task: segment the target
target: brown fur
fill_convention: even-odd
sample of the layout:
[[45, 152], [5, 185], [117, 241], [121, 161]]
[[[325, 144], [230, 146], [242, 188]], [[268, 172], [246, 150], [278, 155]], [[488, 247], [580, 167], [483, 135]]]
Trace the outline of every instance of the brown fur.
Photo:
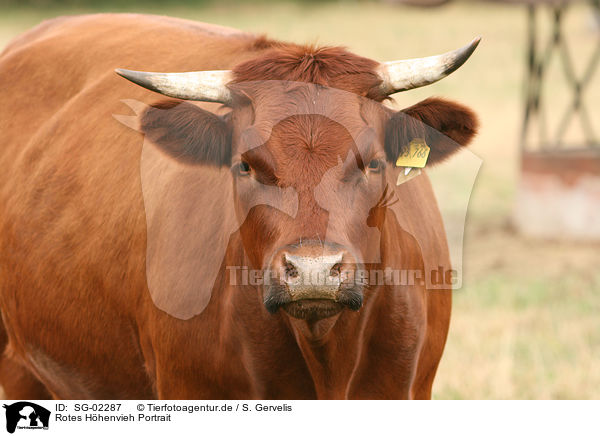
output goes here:
[[[428, 398], [449, 326], [451, 292], [426, 290], [422, 285], [399, 289], [382, 287], [368, 291], [360, 312], [344, 311], [337, 316], [312, 323], [265, 311], [259, 289], [228, 286], [224, 272], [217, 277], [209, 304], [201, 314], [184, 321], [157, 309], [149, 295], [146, 274], [147, 227], [140, 176], [141, 135], [115, 121], [111, 116], [126, 111], [119, 99], [134, 98], [156, 107], [145, 114], [141, 124], [150, 141], [176, 159], [182, 151], [185, 163], [221, 165], [247, 157], [268, 184], [294, 187], [299, 195], [299, 213], [294, 217], [261, 206], [253, 207], [239, 230], [230, 235], [222, 265], [257, 265], [281, 244], [324, 233], [329, 222], [334, 237], [368, 252], [357, 226], [359, 212], [369, 217], [370, 207], [380, 202], [385, 184], [384, 175], [371, 175], [355, 202], [333, 195], [348, 185], [348, 178], [363, 176], [358, 160], [385, 157], [399, 141], [383, 149], [388, 112], [354, 94], [380, 101], [386, 97], [377, 93], [376, 63], [338, 48], [301, 47], [272, 41], [233, 30], [171, 18], [123, 14], [71, 17], [48, 22], [13, 41], [0, 58], [0, 82], [12, 84], [0, 92], [0, 105], [11, 108], [9, 116], [0, 118], [3, 139], [0, 151], [0, 304], [8, 351], [0, 364], [0, 380], [10, 398], [152, 398], [255, 398]], [[155, 71], [178, 71], [234, 68], [239, 86], [253, 80], [289, 80], [310, 82], [346, 91], [342, 96], [321, 92], [323, 106], [338, 113], [337, 123], [316, 115], [280, 119], [252, 157], [244, 152], [239, 136], [243, 130], [273, 118], [275, 111], [290, 105], [310, 105], [310, 87], [284, 94], [258, 87], [249, 104], [230, 114], [215, 111], [214, 105], [164, 104], [164, 98], [135, 86], [112, 73], [116, 67]], [[402, 206], [394, 213], [383, 207], [369, 222], [380, 230], [384, 264], [420, 269], [430, 264], [450, 266], [441, 220], [426, 176], [396, 188]], [[476, 127], [473, 116], [460, 106], [432, 101], [405, 111], [462, 143], [468, 142]], [[232, 196], [240, 203], [242, 184], [253, 179], [235, 178], [235, 189], [207, 169], [199, 195]], [[224, 225], [220, 210], [200, 209], [201, 226], [196, 227], [194, 236], [203, 237]], [[455, 148], [440, 138], [432, 141], [432, 160], [437, 162]], [[365, 125], [373, 129], [375, 144], [352, 140]], [[347, 177], [335, 171], [338, 158], [353, 157]], [[311, 189], [316, 184], [332, 207], [324, 211]], [[394, 135], [407, 138], [420, 130], [400, 124]]]
[[323, 47], [286, 45], [282, 44], [253, 59], [238, 65], [234, 68], [235, 82], [261, 81], [268, 80], [281, 80], [307, 82], [346, 90], [353, 93], [380, 101], [388, 97], [379, 90], [381, 80], [375, 71], [378, 65], [375, 61], [355, 55], [340, 47]]

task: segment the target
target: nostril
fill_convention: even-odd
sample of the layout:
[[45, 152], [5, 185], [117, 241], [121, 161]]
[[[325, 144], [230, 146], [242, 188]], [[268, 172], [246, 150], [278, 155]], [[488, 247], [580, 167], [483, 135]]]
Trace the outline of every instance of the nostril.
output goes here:
[[342, 265], [340, 263], [336, 263], [330, 270], [330, 277], [339, 277], [341, 273], [341, 269]]
[[287, 261], [284, 265], [284, 271], [286, 278], [297, 278], [299, 274], [298, 275], [298, 271], [296, 268], [291, 262]]

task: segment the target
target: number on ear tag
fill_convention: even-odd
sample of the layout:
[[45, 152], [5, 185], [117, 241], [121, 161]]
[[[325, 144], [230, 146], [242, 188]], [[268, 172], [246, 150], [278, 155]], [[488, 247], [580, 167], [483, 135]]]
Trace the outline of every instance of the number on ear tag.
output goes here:
[[429, 155], [430, 149], [423, 138], [414, 138], [408, 145], [404, 146], [396, 162], [396, 166], [420, 168], [426, 167], [425, 166]]

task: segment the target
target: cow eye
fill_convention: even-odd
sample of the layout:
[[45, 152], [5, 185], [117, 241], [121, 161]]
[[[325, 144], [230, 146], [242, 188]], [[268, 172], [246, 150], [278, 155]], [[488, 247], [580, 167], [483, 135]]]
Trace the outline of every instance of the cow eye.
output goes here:
[[381, 171], [383, 167], [383, 163], [381, 160], [377, 159], [374, 159], [369, 162], [368, 169], [372, 172], [373, 172], [377, 173]]
[[244, 175], [248, 175], [250, 172], [250, 166], [247, 162], [243, 161], [241, 161], [237, 166], [238, 173], [243, 176]]

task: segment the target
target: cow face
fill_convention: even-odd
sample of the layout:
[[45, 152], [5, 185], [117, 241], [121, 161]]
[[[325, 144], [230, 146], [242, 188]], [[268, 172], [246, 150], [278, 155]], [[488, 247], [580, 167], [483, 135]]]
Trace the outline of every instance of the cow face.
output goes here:
[[443, 160], [469, 141], [476, 131], [476, 120], [471, 111], [460, 105], [437, 99], [430, 99], [398, 113], [370, 99], [348, 92], [307, 83], [268, 81], [238, 84], [232, 88], [236, 95], [230, 112], [220, 117], [188, 103], [167, 103], [150, 109], [142, 116], [142, 129], [150, 140], [169, 156], [185, 164], [229, 169], [232, 182], [232, 200], [244, 249], [252, 268], [262, 270], [264, 281], [261, 290], [266, 309], [273, 313], [282, 308], [293, 317], [315, 320], [331, 316], [346, 308], [357, 311], [362, 305], [364, 290], [361, 271], [384, 264], [381, 248], [386, 206], [393, 198], [395, 185], [387, 183], [401, 149], [414, 138], [423, 138], [430, 147], [429, 166]]
[[[421, 138], [430, 146], [429, 166], [443, 160], [472, 138], [477, 124], [474, 114], [463, 106], [432, 98], [398, 113], [378, 104], [391, 94], [430, 84], [455, 71], [468, 59], [479, 43], [478, 37], [465, 47], [436, 56], [380, 63], [353, 54], [339, 47], [317, 47], [275, 43], [231, 70], [160, 73], [120, 70], [116, 73], [144, 87], [174, 98], [222, 103], [232, 110], [222, 117], [188, 103], [170, 103], [150, 109], [143, 115], [141, 129], [152, 143], [179, 163], [207, 168], [195, 181], [188, 170], [170, 168], [145, 162], [142, 155], [142, 185], [145, 171], [154, 189], [144, 189], [149, 233], [161, 233], [148, 240], [147, 261], [149, 287], [156, 305], [172, 307], [172, 301], [180, 301], [175, 311], [181, 317], [190, 317], [207, 307], [210, 291], [198, 305], [177, 296], [197, 294], [189, 291], [200, 276], [204, 289], [216, 282], [215, 268], [224, 253], [221, 249], [230, 233], [230, 215], [236, 215], [241, 245], [252, 267], [263, 271], [262, 295], [266, 309], [273, 313], [282, 307], [296, 318], [319, 319], [338, 313], [345, 307], [356, 310], [362, 305], [363, 287], [354, 274], [364, 266], [384, 263], [385, 210], [394, 196], [396, 158], [412, 139]], [[169, 201], [176, 197], [184, 205], [174, 212], [159, 202], [159, 208], [149, 213], [148, 204], [158, 203], [145, 192], [158, 191]], [[223, 200], [211, 198], [205, 187], [217, 183], [218, 191], [231, 195], [232, 214], [223, 212]], [[199, 204], [203, 214], [211, 213], [212, 219], [194, 221], [190, 202], [202, 198], [212, 207]], [[227, 170], [231, 180], [229, 189], [211, 177], [208, 168]], [[178, 181], [156, 182], [163, 175], [179, 172], [184, 176]], [[179, 229], [177, 240], [163, 246], [162, 240], [170, 238], [167, 228]], [[202, 234], [197, 245], [188, 243], [188, 234]], [[175, 289], [169, 294], [160, 289]]]
[[[379, 260], [380, 233], [374, 223], [366, 224], [374, 207], [381, 199], [386, 186], [385, 175], [386, 158], [383, 146], [384, 120], [386, 115], [381, 106], [352, 93], [305, 83], [266, 83], [238, 86], [247, 98], [246, 109], [253, 113], [249, 125], [235, 124], [240, 134], [234, 134], [234, 153], [232, 157], [235, 179], [238, 208], [246, 211], [246, 204], [255, 204], [254, 196], [261, 191], [261, 184], [274, 185], [284, 189], [292, 189], [297, 197], [298, 209], [294, 217], [274, 212], [268, 207], [257, 207], [250, 211], [240, 230], [246, 250], [253, 264], [263, 270], [266, 284], [263, 290], [265, 307], [273, 313], [281, 307], [295, 317], [319, 318], [337, 313], [345, 306], [357, 310], [362, 304], [363, 284], [355, 279], [357, 270], [364, 270], [364, 264]], [[266, 236], [257, 241], [256, 235]]]

